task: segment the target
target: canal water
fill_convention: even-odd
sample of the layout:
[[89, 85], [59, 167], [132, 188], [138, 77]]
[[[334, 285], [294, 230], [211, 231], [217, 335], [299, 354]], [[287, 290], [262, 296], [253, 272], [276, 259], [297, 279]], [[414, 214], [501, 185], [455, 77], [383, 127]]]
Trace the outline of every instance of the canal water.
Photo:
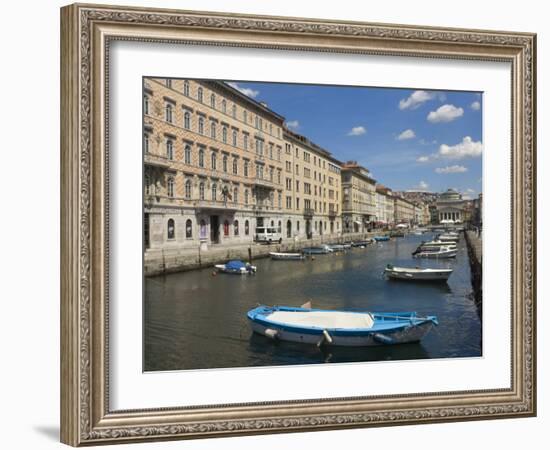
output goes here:
[[[144, 371], [199, 369], [302, 364], [465, 357], [481, 357], [481, 321], [474, 303], [466, 244], [461, 236], [457, 258], [453, 260], [412, 259], [411, 254], [422, 240], [431, 239], [431, 233], [421, 236], [411, 235], [386, 242], [370, 244], [366, 249], [355, 248], [344, 253], [315, 256], [315, 260], [297, 261], [275, 261], [264, 259], [253, 261], [259, 270], [255, 276], [213, 275], [212, 268], [146, 278], [144, 297]], [[310, 299], [314, 308], [357, 310], [380, 312], [415, 311], [420, 315], [436, 315], [440, 323], [420, 343], [360, 348], [330, 347], [320, 349], [314, 346], [276, 341], [251, 333], [245, 313], [259, 304], [300, 306]], [[400, 266], [447, 267], [455, 269], [447, 283], [422, 283], [386, 280], [382, 270], [389, 263]]]

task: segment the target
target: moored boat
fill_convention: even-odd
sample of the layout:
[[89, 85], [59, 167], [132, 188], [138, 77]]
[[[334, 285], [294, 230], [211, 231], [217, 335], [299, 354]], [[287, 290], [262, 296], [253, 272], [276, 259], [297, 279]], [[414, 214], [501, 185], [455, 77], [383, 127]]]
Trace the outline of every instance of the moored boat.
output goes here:
[[257, 333], [276, 340], [318, 345], [349, 346], [370, 346], [419, 342], [438, 322], [436, 316], [420, 317], [414, 312], [384, 313], [348, 311], [340, 310], [327, 310], [281, 306], [275, 306], [271, 307], [262, 305], [250, 310], [247, 315], [253, 331]]
[[244, 263], [243, 261], [237, 260], [232, 260], [224, 264], [219, 264], [214, 266], [218, 271], [223, 273], [243, 275], [248, 274], [252, 274], [256, 273], [256, 267], [248, 263]]
[[456, 247], [456, 243], [447, 241], [435, 240], [433, 241], [429, 241], [425, 242], [423, 241], [420, 245], [420, 247]]
[[452, 258], [456, 257], [457, 253], [457, 248], [449, 246], [435, 247], [424, 247], [420, 246], [416, 251], [412, 253], [413, 256], [419, 258]]
[[345, 244], [328, 244], [328, 247], [334, 252], [338, 252], [348, 250], [351, 248], [351, 244], [347, 244], [343, 243]]
[[270, 252], [269, 254], [272, 260], [302, 260], [306, 257], [301, 253], [279, 252]]
[[385, 275], [393, 279], [417, 281], [447, 281], [454, 269], [441, 269], [425, 268], [413, 267], [415, 268], [398, 267], [388, 264], [384, 271]]
[[306, 247], [302, 249], [303, 253], [308, 255], [323, 254], [327, 254], [333, 252], [333, 250], [327, 245], [320, 245], [322, 246], [310, 247]]
[[382, 236], [374, 236], [373, 240], [374, 239], [377, 242], [389, 241], [390, 239], [390, 237], [386, 235]]

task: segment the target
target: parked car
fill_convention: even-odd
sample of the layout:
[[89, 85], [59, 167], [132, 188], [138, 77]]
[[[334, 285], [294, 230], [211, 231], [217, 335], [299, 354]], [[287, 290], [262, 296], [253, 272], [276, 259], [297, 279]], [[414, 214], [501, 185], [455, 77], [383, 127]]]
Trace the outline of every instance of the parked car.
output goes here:
[[257, 227], [255, 234], [255, 241], [257, 242], [270, 243], [275, 242], [282, 243], [282, 235], [279, 230], [275, 227]]

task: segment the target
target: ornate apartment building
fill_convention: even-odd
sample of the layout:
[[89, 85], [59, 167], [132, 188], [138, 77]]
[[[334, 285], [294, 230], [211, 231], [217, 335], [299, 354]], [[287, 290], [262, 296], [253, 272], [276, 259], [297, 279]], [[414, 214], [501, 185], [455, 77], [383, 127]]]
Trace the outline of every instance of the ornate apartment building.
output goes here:
[[396, 224], [400, 223], [405, 224], [412, 225], [416, 223], [415, 206], [413, 202], [406, 199], [400, 196], [396, 195], [394, 197], [394, 219]]
[[344, 232], [365, 232], [370, 227], [370, 223], [376, 221], [377, 214], [376, 195], [375, 187], [377, 182], [370, 176], [370, 172], [365, 168], [359, 165], [354, 161], [350, 161], [342, 165], [342, 187], [343, 197], [342, 212]]
[[392, 193], [390, 189], [382, 185], [376, 185], [376, 201], [377, 213], [376, 213], [378, 225], [393, 225], [394, 221], [394, 199]]
[[149, 78], [144, 80], [143, 101], [144, 123], [143, 134], [144, 164], [144, 237], [146, 249], [192, 249], [200, 245], [252, 243], [257, 227], [274, 227], [281, 233], [283, 239], [310, 238], [319, 235], [337, 234], [341, 232], [341, 168], [339, 162], [328, 152], [302, 136], [284, 128], [284, 117], [269, 109], [266, 104], [255, 101], [224, 82], [200, 80]]

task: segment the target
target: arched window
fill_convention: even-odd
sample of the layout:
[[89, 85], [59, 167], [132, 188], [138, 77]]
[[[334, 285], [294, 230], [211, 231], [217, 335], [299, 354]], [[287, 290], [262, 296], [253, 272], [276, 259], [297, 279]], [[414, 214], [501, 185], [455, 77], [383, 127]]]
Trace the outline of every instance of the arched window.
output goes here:
[[216, 98], [215, 94], [211, 94], [210, 99], [210, 105], [213, 109], [214, 108], [216, 107]]
[[238, 131], [234, 130], [232, 132], [232, 144], [235, 148], [237, 145], [237, 132]]
[[244, 193], [244, 201], [245, 205], [248, 205], [249, 201], [249, 192], [247, 188]]
[[167, 181], [167, 195], [170, 197], [174, 197], [174, 180], [171, 176]]
[[216, 124], [213, 120], [211, 123], [211, 137], [212, 139], [216, 139]]
[[226, 220], [225, 220], [223, 225], [224, 235], [225, 236], [229, 236], [229, 222]]
[[202, 135], [204, 135], [204, 119], [203, 117], [199, 117], [198, 122], [198, 133]]
[[204, 182], [201, 182], [199, 185], [199, 199], [201, 200], [205, 200], [205, 187]]
[[250, 231], [249, 222], [247, 219], [245, 222], [245, 235], [247, 235], [248, 236]]
[[274, 226], [274, 222], [275, 224], [274, 220], [271, 220], [271, 226], [273, 229]]
[[222, 112], [225, 113], [226, 113], [226, 111], [227, 103], [225, 99], [223, 99], [221, 105], [222, 103]]
[[204, 151], [205, 150], [201, 149], [199, 151], [199, 167], [204, 168]]
[[236, 203], [238, 202], [238, 189], [236, 186], [233, 191], [233, 202]]
[[245, 110], [243, 110], [243, 120], [246, 124], [247, 122], [248, 117], [247, 115], [247, 111]]
[[234, 235], [237, 236], [239, 235], [239, 224], [238, 220], [235, 220], [234, 223]]
[[300, 230], [300, 221], [297, 221], [297, 226], [296, 226], [298, 233]]
[[211, 157], [211, 168], [212, 170], [216, 170], [217, 161], [216, 158], [216, 153], [214, 152], [212, 152]]
[[167, 239], [171, 240], [175, 239], [175, 223], [173, 219], [169, 219], [167, 223]]
[[200, 103], [204, 102], [203, 101], [203, 88], [201, 87], [199, 87], [197, 93], [197, 98]]
[[227, 172], [228, 168], [228, 156], [226, 155], [224, 155], [222, 161], [222, 167], [224, 172]]
[[145, 174], [144, 177], [145, 194], [148, 195], [150, 194], [150, 190], [151, 182], [149, 174]]
[[188, 130], [191, 128], [191, 115], [189, 111], [186, 111], [184, 114], [184, 128]]
[[172, 123], [173, 115], [173, 108], [171, 104], [170, 103], [166, 103], [165, 108], [165, 119], [167, 122]]
[[186, 79], [184, 82], [184, 89], [183, 91], [185, 96], [189, 96], [190, 94], [190, 90], [189, 83]]
[[214, 202], [217, 198], [217, 187], [216, 183], [213, 183], [211, 189], [211, 198]]
[[200, 239], [206, 239], [207, 237], [207, 227], [206, 223], [204, 219], [203, 218], [200, 222], [199, 231]]
[[235, 104], [233, 104], [232, 109], [232, 114], [233, 118], [236, 118], [237, 112], [237, 108]]
[[287, 223], [286, 227], [287, 229], [287, 238], [291, 238], [292, 234], [292, 225], [290, 220], [288, 220]]
[[281, 233], [282, 229], [282, 223], [279, 219], [278, 224], [278, 232]]
[[249, 165], [248, 161], [245, 161], [244, 164], [244, 176], [247, 177], [248, 177], [248, 173]]
[[186, 238], [192, 238], [192, 223], [191, 219], [187, 219], [189, 220], [186, 220], [185, 231]]
[[233, 174], [237, 175], [238, 173], [238, 161], [236, 157], [235, 159], [234, 157], [232, 166]]
[[184, 160], [185, 164], [191, 164], [191, 149], [190, 145], [186, 145], [185, 147], [184, 154]]
[[222, 129], [222, 139], [223, 143], [227, 143], [227, 127], [224, 126]]
[[166, 155], [169, 160], [173, 160], [173, 141], [169, 139], [167, 139], [166, 144]]
[[245, 134], [243, 136], [243, 149], [248, 150], [248, 136], [249, 135]]
[[185, 185], [185, 197], [186, 199], [190, 199], [191, 197], [191, 188], [192, 188], [191, 184], [191, 180], [186, 180]]

